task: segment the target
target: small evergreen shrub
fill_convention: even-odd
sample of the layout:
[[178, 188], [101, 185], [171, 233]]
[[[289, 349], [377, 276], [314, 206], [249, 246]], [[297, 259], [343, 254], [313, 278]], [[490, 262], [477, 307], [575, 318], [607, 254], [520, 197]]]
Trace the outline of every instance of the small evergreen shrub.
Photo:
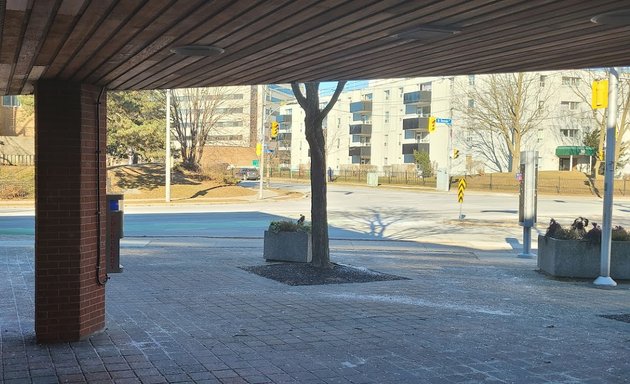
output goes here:
[[304, 232], [311, 233], [311, 226], [308, 224], [299, 224], [292, 221], [283, 220], [281, 221], [272, 221], [269, 226], [269, 231], [274, 233], [285, 232]]

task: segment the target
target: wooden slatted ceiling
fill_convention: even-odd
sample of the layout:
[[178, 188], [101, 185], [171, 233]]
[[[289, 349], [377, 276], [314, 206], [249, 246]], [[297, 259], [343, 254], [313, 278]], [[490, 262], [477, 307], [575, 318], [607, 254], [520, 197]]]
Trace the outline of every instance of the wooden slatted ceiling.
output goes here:
[[[612, 11], [630, 9], [630, 1], [610, 0], [409, 0], [20, 0], [0, 0], [0, 94], [30, 93], [37, 79], [58, 79], [95, 84], [112, 89], [140, 89], [273, 83], [277, 82], [447, 75], [630, 65], [630, 27], [599, 26], [590, 22], [592, 16]], [[461, 32], [430, 42], [406, 40], [397, 34], [423, 25], [457, 28]], [[225, 54], [214, 58], [182, 57], [169, 52], [172, 47], [190, 44], [215, 45], [225, 49]]]

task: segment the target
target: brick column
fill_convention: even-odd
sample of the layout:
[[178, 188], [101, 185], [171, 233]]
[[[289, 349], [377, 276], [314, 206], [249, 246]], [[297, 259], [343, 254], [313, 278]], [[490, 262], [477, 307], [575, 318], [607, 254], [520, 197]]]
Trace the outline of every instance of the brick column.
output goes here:
[[[100, 88], [90, 85], [47, 80], [41, 80], [35, 87], [35, 98], [36, 132], [35, 139], [36, 161], [35, 181], [36, 195], [35, 261], [35, 329], [38, 342], [77, 341], [105, 328], [105, 289], [97, 280], [97, 252], [100, 247], [100, 281], [105, 279], [104, 241], [105, 237], [106, 170], [105, 163], [106, 129], [106, 92], [100, 97], [100, 126], [97, 126], [97, 104]], [[99, 220], [97, 200], [100, 180], [100, 246], [98, 240]], [[101, 154], [97, 163], [97, 137], [100, 142]]]

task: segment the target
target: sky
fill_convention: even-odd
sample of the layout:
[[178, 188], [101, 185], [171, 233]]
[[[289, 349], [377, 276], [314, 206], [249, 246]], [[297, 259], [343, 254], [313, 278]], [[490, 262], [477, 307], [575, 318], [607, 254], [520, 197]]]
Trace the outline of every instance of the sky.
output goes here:
[[[337, 82], [322, 82], [320, 85], [320, 95], [325, 96], [332, 95], [337, 85]], [[349, 81], [344, 88], [344, 91], [348, 91], [360, 89], [364, 88], [368, 86], [368, 80], [359, 80], [357, 81]]]

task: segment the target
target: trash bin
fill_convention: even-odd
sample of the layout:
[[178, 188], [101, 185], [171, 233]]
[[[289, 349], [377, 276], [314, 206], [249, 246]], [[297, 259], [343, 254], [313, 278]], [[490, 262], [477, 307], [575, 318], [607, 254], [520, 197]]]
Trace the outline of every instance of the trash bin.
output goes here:
[[124, 270], [121, 264], [120, 266], [120, 240], [123, 236], [123, 218], [122, 201], [125, 197], [121, 194], [107, 194], [106, 226], [106, 273], [120, 273]]

